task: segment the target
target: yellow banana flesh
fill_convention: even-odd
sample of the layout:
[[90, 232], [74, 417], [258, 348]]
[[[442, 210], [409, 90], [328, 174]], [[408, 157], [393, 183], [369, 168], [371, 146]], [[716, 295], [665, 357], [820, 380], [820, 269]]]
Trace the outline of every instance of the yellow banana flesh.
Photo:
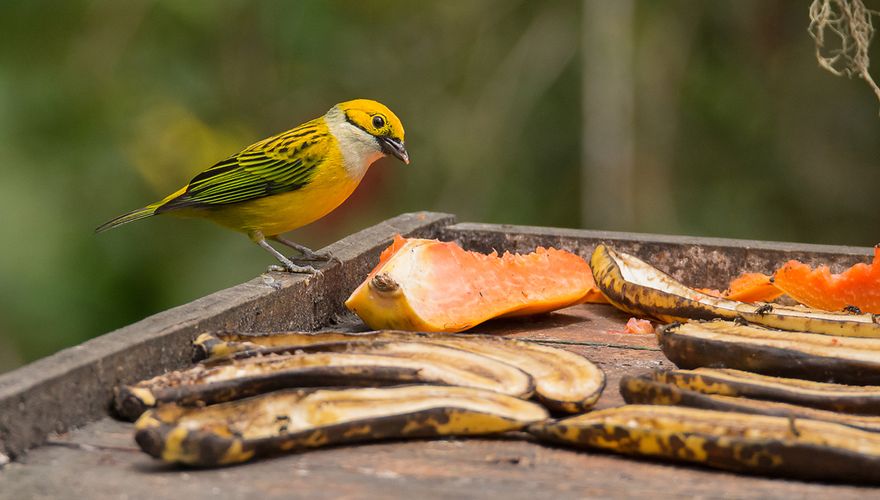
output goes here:
[[275, 352], [290, 352], [301, 348], [310, 352], [319, 352], [323, 350], [343, 350], [350, 353], [362, 352], [382, 343], [393, 342], [425, 343], [446, 346], [484, 356], [516, 367], [531, 375], [534, 380], [536, 396], [552, 410], [574, 413], [586, 410], [593, 406], [600, 397], [605, 385], [605, 374], [594, 364], [582, 356], [565, 350], [503, 337], [468, 334], [420, 333], [397, 331], [379, 331], [359, 334], [337, 332], [305, 333], [292, 332], [267, 334], [247, 334], [233, 333], [201, 334], [193, 344], [200, 358], [216, 359], [225, 356], [250, 356]]

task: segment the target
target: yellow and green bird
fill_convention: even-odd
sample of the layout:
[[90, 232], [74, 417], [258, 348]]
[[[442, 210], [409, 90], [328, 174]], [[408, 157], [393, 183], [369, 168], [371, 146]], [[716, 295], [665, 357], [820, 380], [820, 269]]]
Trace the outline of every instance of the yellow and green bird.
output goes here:
[[270, 253], [290, 272], [315, 272], [314, 267], [298, 265], [271, 246], [266, 240], [270, 239], [291, 247], [302, 254], [301, 260], [318, 260], [331, 258], [279, 236], [320, 219], [336, 208], [351, 195], [372, 163], [389, 154], [408, 164], [409, 157], [404, 145], [404, 129], [398, 117], [384, 105], [372, 100], [358, 99], [336, 104], [325, 115], [252, 145], [196, 175], [188, 184], [162, 200], [112, 219], [95, 230], [100, 232], [134, 221], [161, 214], [206, 218], [232, 229], [245, 233], [256, 243]]

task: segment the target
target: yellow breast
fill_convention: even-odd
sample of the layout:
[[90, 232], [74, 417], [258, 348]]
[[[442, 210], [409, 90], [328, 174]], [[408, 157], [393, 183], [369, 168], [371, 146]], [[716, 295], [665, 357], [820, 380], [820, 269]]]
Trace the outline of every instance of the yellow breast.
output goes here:
[[293, 230], [315, 221], [335, 209], [349, 197], [360, 182], [361, 177], [352, 177], [345, 167], [343, 156], [334, 138], [329, 135], [324, 152], [324, 160], [320, 165], [309, 183], [297, 190], [234, 204], [212, 208], [194, 215], [210, 219], [222, 225], [241, 232], [259, 231], [265, 236], [273, 236]]

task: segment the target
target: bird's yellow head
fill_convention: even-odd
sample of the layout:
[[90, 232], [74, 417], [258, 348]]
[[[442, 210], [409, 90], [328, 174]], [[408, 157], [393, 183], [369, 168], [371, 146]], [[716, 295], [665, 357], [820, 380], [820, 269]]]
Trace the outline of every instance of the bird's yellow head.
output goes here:
[[328, 114], [338, 110], [347, 123], [365, 132], [374, 138], [378, 147], [383, 154], [395, 156], [405, 163], [409, 164], [409, 157], [404, 145], [404, 128], [399, 118], [388, 108], [379, 102], [367, 99], [357, 99], [337, 104]]

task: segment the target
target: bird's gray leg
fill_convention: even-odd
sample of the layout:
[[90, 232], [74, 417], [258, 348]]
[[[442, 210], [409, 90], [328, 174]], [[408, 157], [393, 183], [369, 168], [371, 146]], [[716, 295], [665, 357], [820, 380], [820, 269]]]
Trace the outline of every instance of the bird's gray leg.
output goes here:
[[271, 254], [283, 265], [281, 266], [273, 265], [268, 267], [268, 271], [287, 271], [293, 273], [301, 273], [314, 274], [318, 272], [313, 266], [299, 266], [279, 252], [266, 242], [265, 238], [260, 232], [253, 232], [249, 234], [251, 239], [261, 247]]
[[306, 247], [281, 236], [277, 235], [270, 238], [301, 253], [303, 256], [294, 260], [311, 261], [331, 261], [335, 260], [338, 261], [338, 259], [328, 253], [322, 253], [316, 252]]

